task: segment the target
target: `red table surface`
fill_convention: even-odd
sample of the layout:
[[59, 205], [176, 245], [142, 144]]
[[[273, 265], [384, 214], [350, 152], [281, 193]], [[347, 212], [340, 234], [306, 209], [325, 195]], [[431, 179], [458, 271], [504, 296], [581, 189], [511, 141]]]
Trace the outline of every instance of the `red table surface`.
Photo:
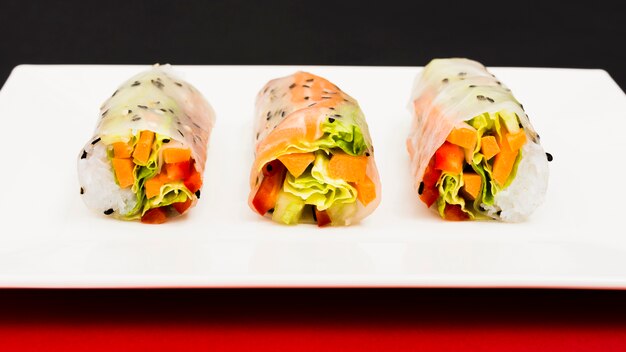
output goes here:
[[208, 350], [225, 351], [245, 350], [254, 351], [345, 351], [349, 350], [406, 351], [428, 350], [451, 351], [626, 351], [626, 291], [471, 289], [269, 289], [211, 290], [195, 289], [191, 290], [0, 290], [0, 351], [52, 351], [137, 351]]

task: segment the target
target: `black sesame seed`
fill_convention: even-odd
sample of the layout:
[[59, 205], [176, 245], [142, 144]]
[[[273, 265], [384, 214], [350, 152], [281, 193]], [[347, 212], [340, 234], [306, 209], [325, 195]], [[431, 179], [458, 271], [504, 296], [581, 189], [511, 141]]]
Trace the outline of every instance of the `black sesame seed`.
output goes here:
[[83, 152], [81, 156], [81, 159], [85, 159], [87, 156], [87, 152], [83, 150]]
[[310, 88], [310, 86], [308, 85], [302, 85], [303, 88]]
[[136, 105], [140, 108], [143, 109], [147, 109], [148, 107], [144, 105]]
[[161, 89], [165, 86], [164, 85], [159, 79], [155, 80], [151, 80], [151, 83], [159, 89]]
[[448, 78], [444, 78], [442, 81], [442, 83], [448, 83], [449, 79]]
[[311, 79], [307, 79], [306, 82], [313, 82], [314, 80], [312, 77]]
[[184, 134], [179, 130], [177, 130], [179, 134], [183, 137], [184, 137]]
[[132, 84], [131, 83], [131, 87], [139, 86], [141, 83], [142, 82], [136, 81]]
[[343, 99], [345, 102], [349, 102], [349, 100], [345, 98]]
[[103, 112], [101, 116], [104, 117], [109, 111], [109, 109], [107, 109], [107, 110]]
[[418, 194], [421, 195], [422, 195], [424, 188], [424, 183], [422, 182], [420, 182], [418, 189]]
[[194, 122], [191, 123], [196, 127], [201, 129], [201, 126]]
[[257, 133], [256, 136], [256, 140], [260, 139], [259, 138], [260, 133]]
[[141, 120], [141, 117], [137, 115], [136, 115], [130, 120], [134, 122]]
[[494, 103], [495, 101], [495, 100], [489, 97], [486, 97], [486, 98], [490, 103]]
[[332, 117], [340, 118], [343, 116], [339, 114], [335, 114], [331, 116], [334, 116]]
[[170, 139], [163, 139], [163, 141], [161, 142], [165, 143], [169, 143], [170, 141]]
[[168, 109], [169, 112], [173, 114], [174, 113], [173, 109], [169, 108], [171, 109]]
[[273, 168], [271, 164], [268, 164], [266, 168], [268, 172], [272, 172]]
[[104, 211], [105, 216], [106, 215], [110, 215], [115, 211], [111, 208]]
[[132, 110], [129, 109], [128, 112], [128, 114], [132, 113]]
[[330, 99], [333, 97], [327, 96], [323, 96], [320, 98], [325, 99]]
[[465, 76], [468, 74], [465, 72], [460, 72], [459, 71], [458, 76], [462, 76], [460, 77]]
[[163, 108], [160, 108], [162, 109], [158, 109], [163, 112], [167, 112], [167, 110]]
[[305, 96], [304, 99], [307, 100], [309, 99], [309, 96]]
[[477, 86], [475, 85], [470, 85], [469, 88], [474, 88]]
[[266, 93], [269, 88], [270, 87], [266, 87], [263, 91], [264, 95]]
[[497, 81], [495, 82], [499, 85], [501, 85], [503, 84], [499, 81]]
[[519, 105], [522, 110], [525, 111], [523, 105], [520, 103]]
[[200, 190], [197, 190], [195, 193], [195, 194], [198, 200], [199, 199], [200, 199], [201, 194]]
[[102, 139], [99, 137], [97, 138], [90, 143], [93, 145], [94, 145], [100, 141]]
[[296, 85], [296, 83], [294, 83], [290, 85], [289, 88], [289, 89], [293, 89]]
[[80, 189], [80, 193], [81, 195], [84, 194], [84, 189], [82, 186]]
[[336, 120], [334, 118], [330, 118], [327, 120], [331, 123], [332, 123]]
[[182, 84], [178, 82], [174, 82], [177, 86], [182, 87]]
[[286, 111], [282, 111], [281, 113], [281, 117], [284, 117], [286, 113], [284, 112]]
[[310, 107], [311, 107], [317, 104], [318, 103], [313, 103], [309, 105], [307, 106]]
[[330, 110], [335, 110], [335, 108], [333, 107], [329, 107]]
[[477, 95], [476, 98], [481, 101], [482, 101], [486, 100], [485, 96], [481, 95]]
[[553, 157], [552, 154], [551, 154], [547, 152], [546, 151], [546, 155], [548, 162], [549, 162], [553, 161]]
[[266, 115], [268, 118], [271, 116], [271, 111], [268, 111]]
[[111, 97], [114, 97], [119, 91], [120, 90], [116, 90], [112, 95]]
[[268, 116], [266, 119], [268, 122], [271, 118], [271, 116]]

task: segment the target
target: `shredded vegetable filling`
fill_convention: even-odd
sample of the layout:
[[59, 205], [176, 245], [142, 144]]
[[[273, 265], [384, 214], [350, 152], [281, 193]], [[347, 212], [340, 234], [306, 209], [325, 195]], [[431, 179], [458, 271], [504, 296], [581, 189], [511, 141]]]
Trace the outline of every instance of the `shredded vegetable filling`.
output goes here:
[[487, 206], [493, 206], [495, 195], [509, 185], [515, 177], [517, 167], [522, 157], [521, 149], [526, 142], [526, 132], [521, 126], [517, 115], [501, 111], [494, 114], [484, 113], [466, 121], [464, 125], [456, 128], [450, 133], [442, 146], [437, 150], [427, 166], [420, 189], [420, 199], [428, 206], [435, 204], [441, 216], [449, 220], [461, 220], [485, 217], [481, 212]]

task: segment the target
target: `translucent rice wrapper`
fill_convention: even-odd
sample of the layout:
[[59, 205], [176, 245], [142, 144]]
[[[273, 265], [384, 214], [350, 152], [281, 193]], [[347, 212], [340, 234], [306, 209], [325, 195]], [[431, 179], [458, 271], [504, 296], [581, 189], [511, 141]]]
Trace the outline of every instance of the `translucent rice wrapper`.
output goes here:
[[[438, 148], [443, 144], [452, 130], [466, 125], [465, 121], [484, 113], [494, 114], [503, 111], [516, 114], [527, 137], [527, 142], [522, 151], [522, 160], [518, 168], [518, 173], [512, 183], [500, 193], [509, 197], [495, 208], [486, 210], [485, 214], [492, 218], [508, 221], [522, 221], [543, 202], [548, 182], [548, 168], [545, 152], [540, 144], [539, 136], [533, 127], [521, 103], [516, 100], [511, 91], [481, 64], [472, 60], [461, 58], [433, 59], [415, 79], [409, 104], [413, 119], [407, 142], [414, 188], [417, 191], [423, 178], [426, 167]], [[510, 198], [512, 192], [516, 193]]]
[[261, 183], [263, 176], [262, 169], [264, 165], [284, 154], [312, 151], [311, 145], [323, 136], [322, 123], [330, 118], [346, 118], [337, 114], [345, 108], [352, 108], [358, 112], [350, 116], [360, 129], [368, 147], [366, 152], [369, 156], [366, 174], [375, 184], [376, 198], [365, 206], [357, 200], [357, 211], [338, 222], [333, 219], [333, 225], [349, 225], [358, 222], [373, 212], [380, 202], [381, 196], [381, 185], [374, 157], [374, 150], [366, 119], [356, 100], [332, 83], [321, 77], [304, 72], [298, 72], [292, 75], [272, 80], [261, 89], [256, 98], [254, 128], [255, 159], [251, 170], [249, 204], [254, 211], [252, 201]]
[[[168, 138], [171, 142], [161, 148], [160, 152], [169, 147], [189, 148], [197, 171], [202, 175], [205, 167], [209, 137], [215, 121], [215, 114], [211, 106], [196, 88], [173, 74], [169, 65], [155, 65], [149, 70], [136, 75], [121, 85], [101, 106], [97, 126], [93, 135], [80, 152], [78, 158], [78, 173], [82, 197], [88, 207], [97, 212], [106, 212], [113, 209], [112, 217], [125, 218], [117, 212], [129, 204], [121, 204], [130, 198], [130, 190], [111, 187], [109, 180], [113, 180], [113, 170], [110, 164], [104, 160], [95, 161], [90, 159], [106, 157], [103, 147], [116, 142], [128, 142], [141, 131], [151, 131]], [[104, 189], [115, 193], [111, 195], [102, 194]], [[192, 207], [197, 201], [197, 197], [194, 197]], [[102, 170], [108, 168], [109, 175]], [[161, 154], [158, 159], [162, 163]], [[102, 185], [103, 190], [98, 190]]]

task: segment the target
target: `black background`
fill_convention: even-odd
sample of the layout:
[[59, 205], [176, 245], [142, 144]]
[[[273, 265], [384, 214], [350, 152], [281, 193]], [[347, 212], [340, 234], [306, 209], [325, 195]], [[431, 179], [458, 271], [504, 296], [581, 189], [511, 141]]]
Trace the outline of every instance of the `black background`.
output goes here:
[[626, 29], [623, 11], [618, 10], [619, 1], [592, 1], [579, 4], [556, 1], [413, 1], [339, 1], [325, 0], [303, 1], [197, 1], [181, 0], [125, 1], [117, 0], [95, 1], [46, 1], [0, 0], [0, 82], [4, 82], [12, 67], [20, 63], [113, 64], [148, 64], [156, 62], [178, 64], [285, 64], [422, 66], [435, 57], [463, 56], [473, 58], [489, 66], [513, 66], [599, 68], [607, 70], [623, 89], [626, 85], [625, 53]]
[[[428, 1], [413, 1], [409, 4], [393, 1], [177, 1], [36, 1], [0, 0], [0, 82], [4, 82], [13, 66], [21, 63], [44, 64], [231, 64], [383, 65], [422, 66], [435, 57], [463, 56], [476, 59], [489, 66], [514, 66], [600, 68], [607, 70], [622, 88], [626, 87], [624, 13], [618, 10], [618, 2], [586, 2], [582, 5], [542, 2]], [[595, 328], [626, 326], [626, 293], [617, 291], [537, 290], [198, 290], [80, 291], [0, 290], [0, 324], [67, 321], [79, 324], [100, 321], [150, 323], [167, 320], [199, 325], [209, 320], [235, 324], [248, 321], [320, 324], [364, 324], [369, 327], [393, 324], [424, 326], [431, 324], [458, 324], [470, 326], [515, 326], [519, 324], [559, 324], [566, 327], [588, 324]]]

